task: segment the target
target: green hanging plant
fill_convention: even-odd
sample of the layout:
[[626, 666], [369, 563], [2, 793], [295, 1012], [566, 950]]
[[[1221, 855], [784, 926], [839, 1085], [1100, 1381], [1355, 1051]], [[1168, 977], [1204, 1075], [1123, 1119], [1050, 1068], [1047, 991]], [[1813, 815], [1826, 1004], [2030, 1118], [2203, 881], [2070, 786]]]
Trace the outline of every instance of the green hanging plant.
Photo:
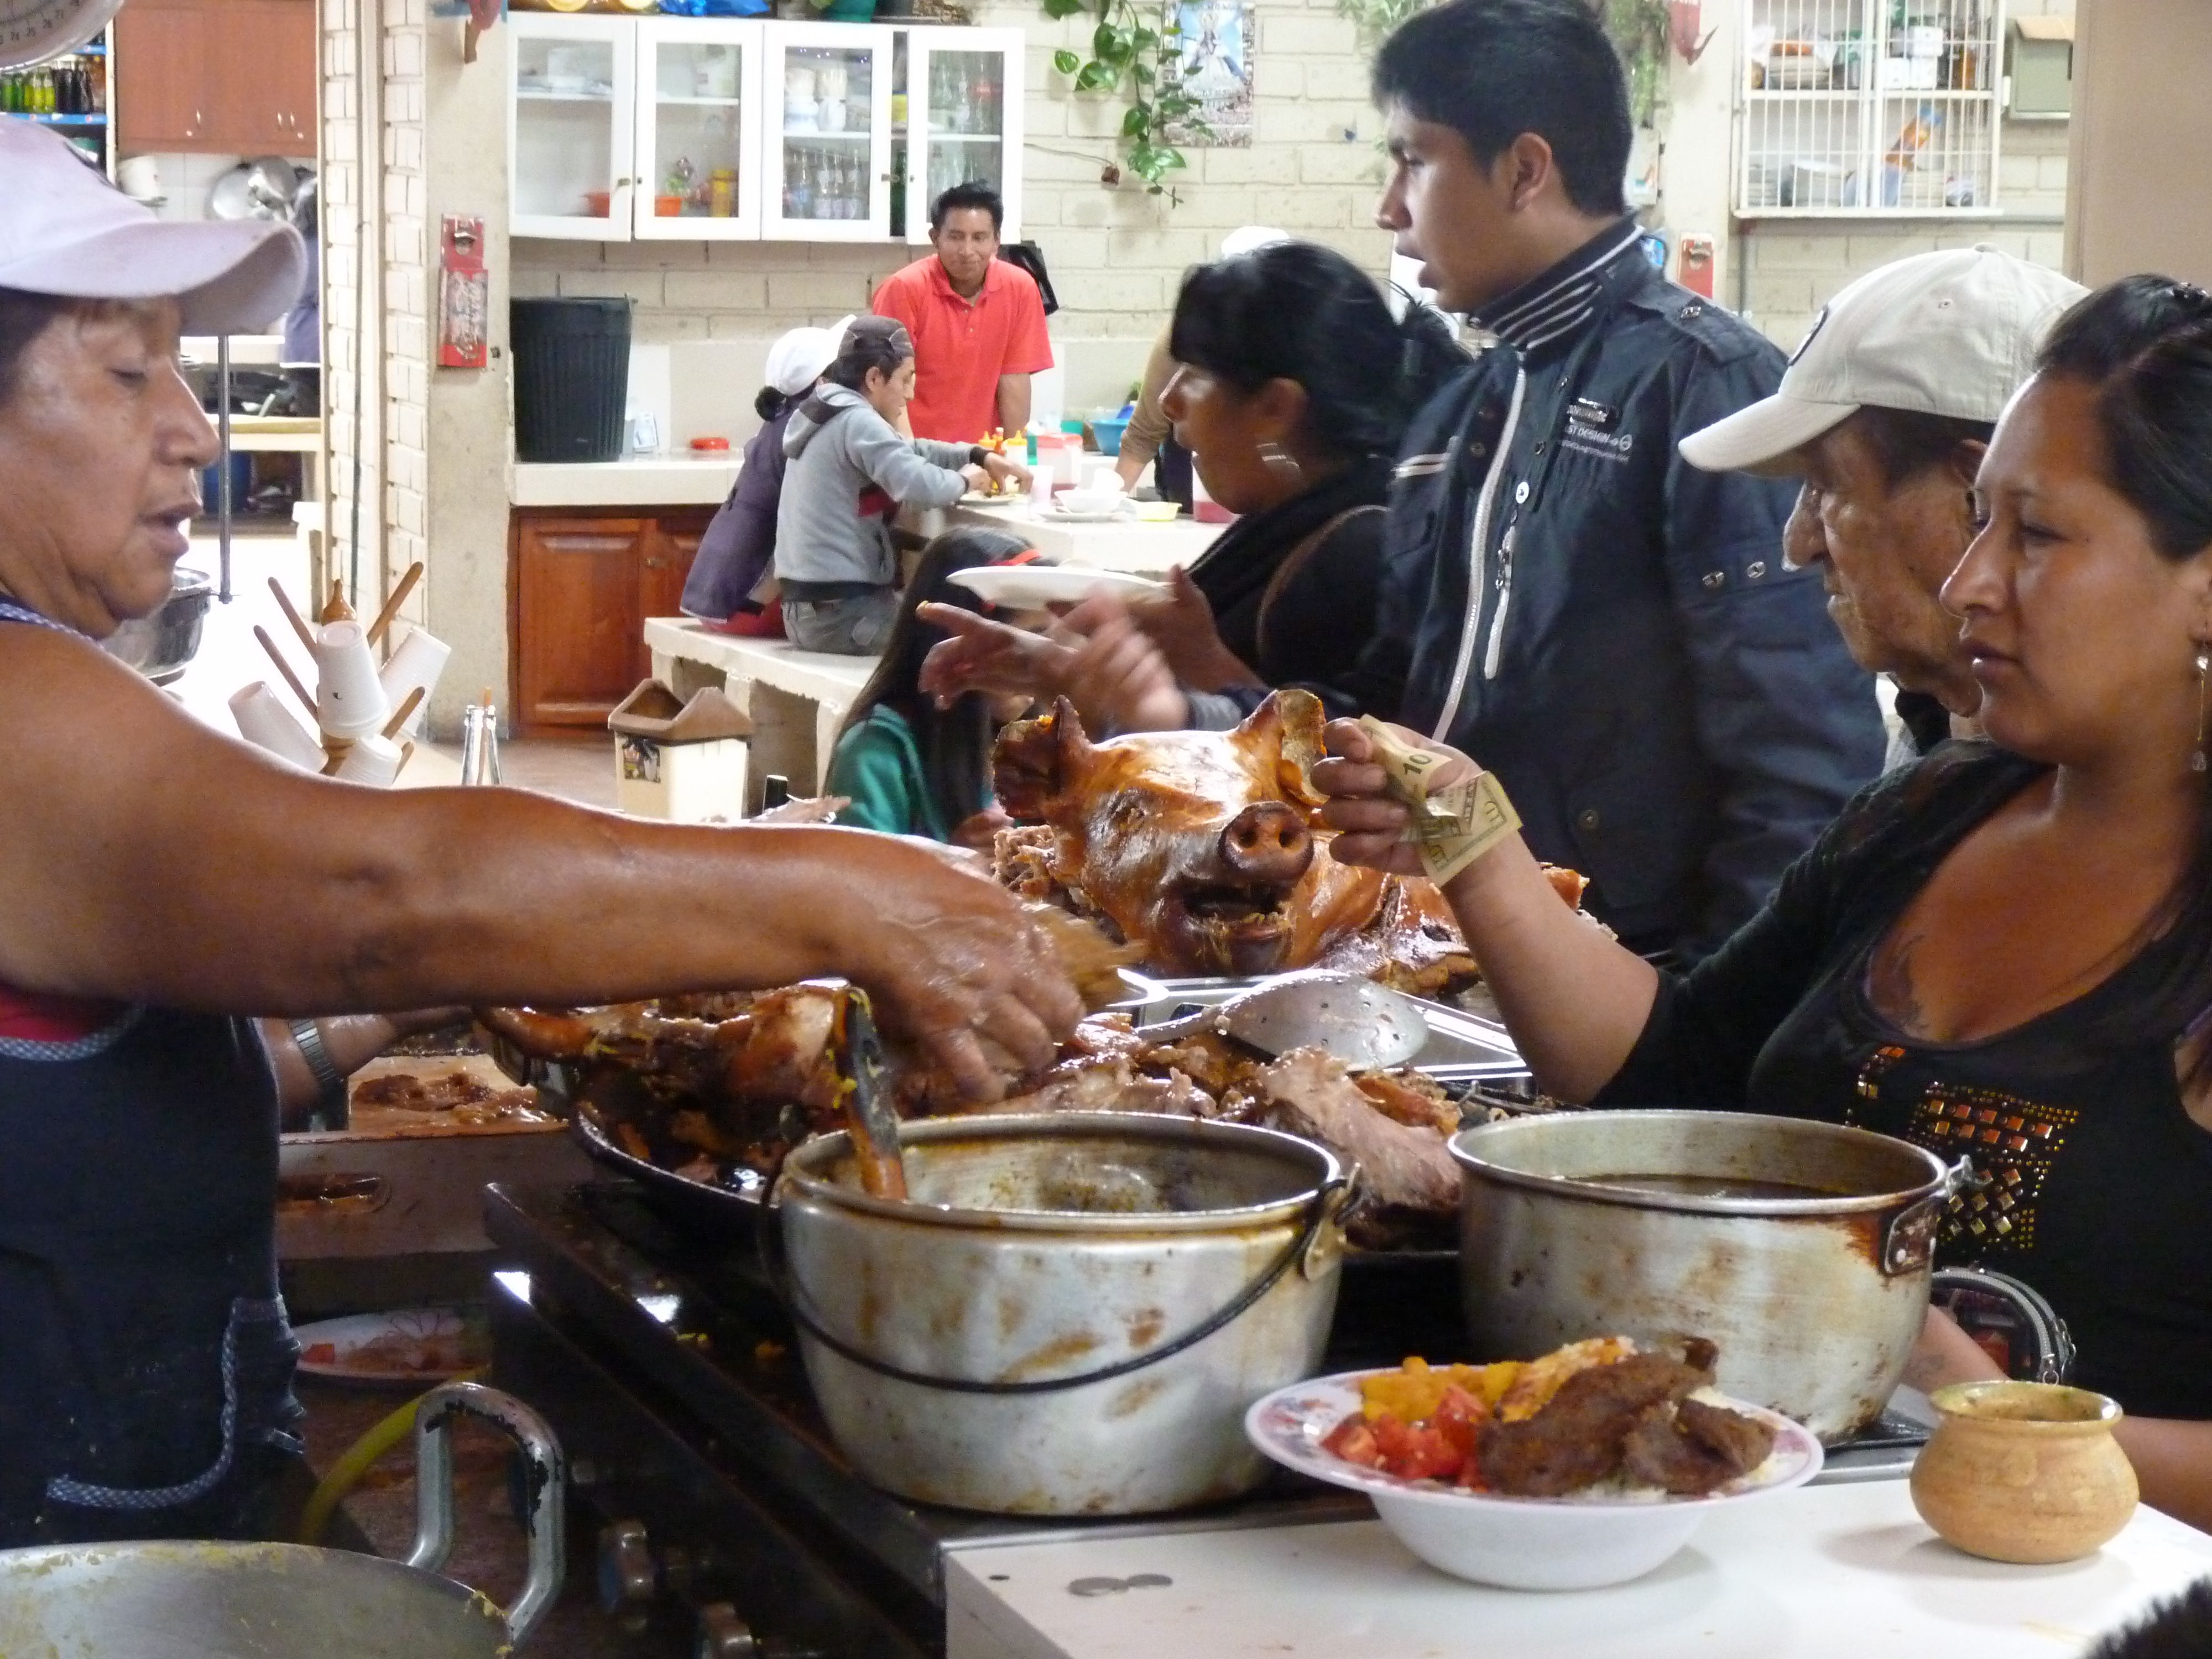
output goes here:
[[[1130, 171], [1144, 181], [1149, 194], [1167, 192], [1166, 176], [1188, 165], [1176, 143], [1212, 138], [1213, 133], [1199, 115], [1200, 102], [1185, 89], [1182, 80], [1182, 38], [1172, 8], [1149, 14], [1132, 0], [1041, 0], [1045, 15], [1057, 21], [1095, 10], [1098, 20], [1092, 32], [1088, 57], [1072, 49], [1057, 50], [1053, 60], [1055, 71], [1071, 79], [1076, 93], [1124, 93], [1129, 100], [1117, 134]], [[1120, 169], [1109, 166], [1103, 182], [1117, 184]]]

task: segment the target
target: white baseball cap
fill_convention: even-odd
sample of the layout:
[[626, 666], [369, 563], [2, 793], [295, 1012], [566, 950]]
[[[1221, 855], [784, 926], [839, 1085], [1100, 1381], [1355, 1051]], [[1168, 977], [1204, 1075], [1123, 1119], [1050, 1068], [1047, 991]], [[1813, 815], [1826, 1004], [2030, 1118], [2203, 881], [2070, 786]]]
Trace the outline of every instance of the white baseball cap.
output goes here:
[[13, 117], [0, 118], [0, 289], [74, 298], [131, 301], [175, 297], [182, 303], [184, 332], [206, 334], [255, 331], [282, 316], [299, 295], [306, 272], [304, 244], [290, 225], [261, 221], [165, 222], [114, 187], [70, 144], [52, 131]]
[[767, 356], [765, 372], [768, 384], [786, 397], [797, 397], [809, 391], [837, 357], [842, 336], [852, 319], [849, 316], [830, 328], [804, 326], [787, 331], [772, 344]]
[[2053, 321], [2088, 291], [2061, 275], [1985, 246], [1911, 256], [1861, 276], [1834, 296], [1799, 347], [1774, 394], [1681, 440], [1679, 451], [1692, 465], [1706, 471], [1773, 471], [1787, 455], [1868, 405], [1995, 422], [2014, 391], [2032, 373], [2035, 354]]

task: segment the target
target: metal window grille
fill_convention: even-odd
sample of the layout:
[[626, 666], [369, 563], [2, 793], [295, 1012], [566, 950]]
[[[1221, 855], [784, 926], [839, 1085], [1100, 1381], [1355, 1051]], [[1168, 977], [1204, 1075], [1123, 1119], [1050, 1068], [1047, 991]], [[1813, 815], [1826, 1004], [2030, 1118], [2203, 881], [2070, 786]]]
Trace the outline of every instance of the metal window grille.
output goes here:
[[1739, 81], [1741, 117], [1736, 210], [1740, 216], [1968, 216], [1996, 210], [2005, 0], [1745, 0]]

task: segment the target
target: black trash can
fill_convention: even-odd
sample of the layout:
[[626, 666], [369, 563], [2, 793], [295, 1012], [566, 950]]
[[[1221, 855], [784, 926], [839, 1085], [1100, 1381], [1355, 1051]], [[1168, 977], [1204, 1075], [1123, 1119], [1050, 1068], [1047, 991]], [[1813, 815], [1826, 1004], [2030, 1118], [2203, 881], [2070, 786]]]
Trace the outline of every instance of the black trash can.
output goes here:
[[511, 341], [514, 357], [516, 458], [522, 462], [610, 461], [619, 459], [623, 447], [632, 304], [628, 297], [514, 300], [511, 303]]

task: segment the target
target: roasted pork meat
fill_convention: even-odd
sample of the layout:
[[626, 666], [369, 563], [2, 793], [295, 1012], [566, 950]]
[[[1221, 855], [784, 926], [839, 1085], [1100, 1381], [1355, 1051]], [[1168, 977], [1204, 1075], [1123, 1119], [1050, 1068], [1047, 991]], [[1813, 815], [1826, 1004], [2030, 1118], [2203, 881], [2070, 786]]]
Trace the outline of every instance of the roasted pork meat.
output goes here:
[[1638, 1352], [1573, 1372], [1542, 1408], [1520, 1423], [1494, 1419], [1484, 1425], [1476, 1442], [1481, 1472], [1488, 1489], [1507, 1496], [1558, 1497], [1582, 1489], [1618, 1474], [1623, 1467], [1625, 1442], [1654, 1408], [1670, 1407], [1697, 1389], [1711, 1385], [1712, 1373], [1664, 1354]]

